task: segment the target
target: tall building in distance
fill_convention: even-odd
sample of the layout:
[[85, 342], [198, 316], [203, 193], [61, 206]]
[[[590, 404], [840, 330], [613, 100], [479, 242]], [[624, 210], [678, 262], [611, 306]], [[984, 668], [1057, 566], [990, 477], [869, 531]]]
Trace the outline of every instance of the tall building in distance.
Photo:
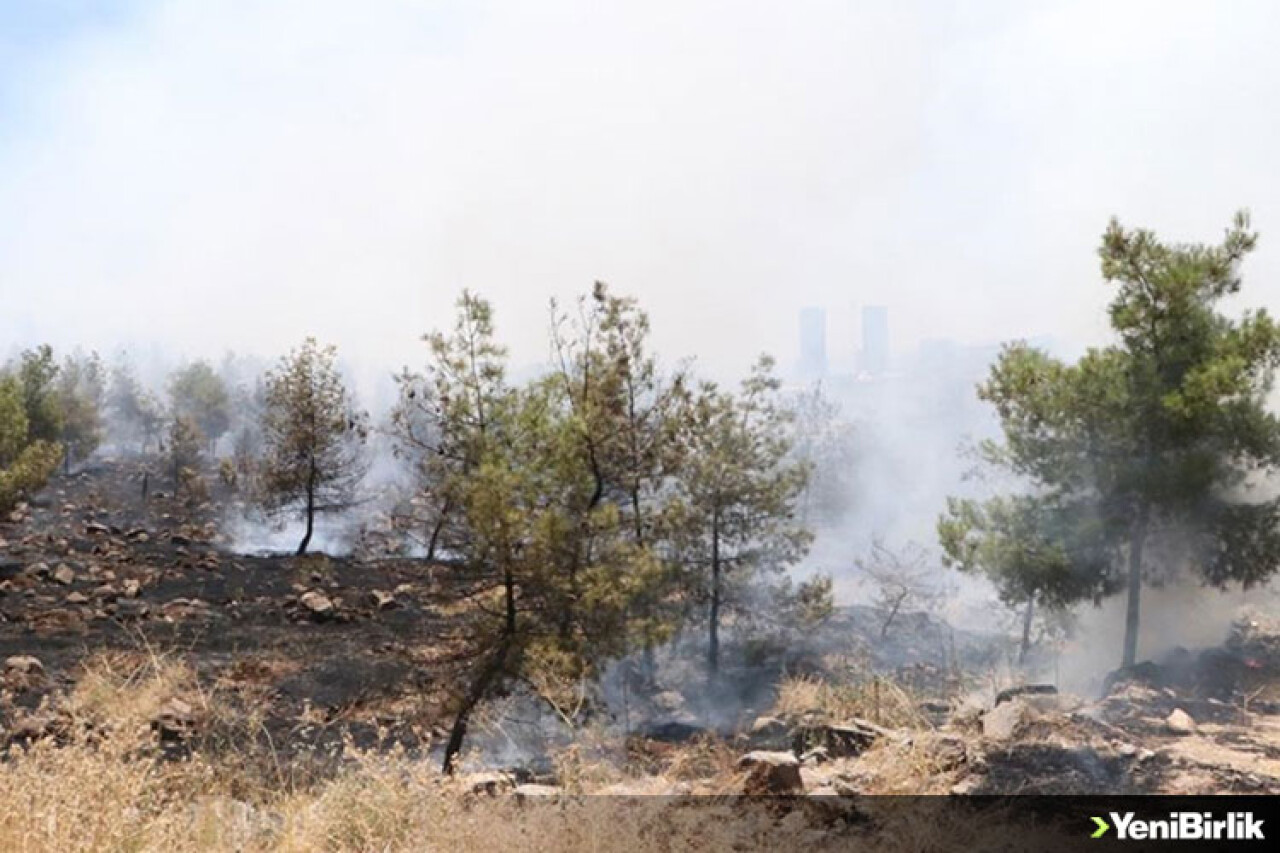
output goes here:
[[799, 317], [800, 347], [799, 375], [806, 380], [822, 379], [827, 373], [826, 324], [826, 317], [824, 309], [817, 307], [806, 307], [801, 310]]
[[873, 376], [882, 375], [888, 371], [890, 350], [889, 341], [888, 310], [886, 306], [875, 306], [869, 305], [863, 307], [861, 312], [862, 344], [859, 367], [861, 372]]

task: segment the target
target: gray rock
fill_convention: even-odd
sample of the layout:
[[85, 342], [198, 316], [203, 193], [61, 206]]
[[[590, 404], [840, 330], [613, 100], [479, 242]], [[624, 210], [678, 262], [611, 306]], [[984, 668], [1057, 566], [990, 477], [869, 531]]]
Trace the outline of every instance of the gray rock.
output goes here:
[[741, 757], [738, 763], [739, 769], [747, 770], [748, 774], [744, 786], [744, 792], [750, 795], [798, 793], [804, 790], [799, 761], [792, 752], [769, 751], [760, 750], [749, 753]]
[[1165, 726], [1170, 733], [1181, 736], [1194, 734], [1197, 730], [1197, 725], [1194, 719], [1181, 708], [1178, 708], [1169, 714], [1165, 721]]
[[1001, 741], [1013, 738], [1017, 732], [1031, 717], [1031, 711], [1027, 704], [1020, 698], [1015, 698], [999, 705], [982, 716], [983, 736], [989, 739]]

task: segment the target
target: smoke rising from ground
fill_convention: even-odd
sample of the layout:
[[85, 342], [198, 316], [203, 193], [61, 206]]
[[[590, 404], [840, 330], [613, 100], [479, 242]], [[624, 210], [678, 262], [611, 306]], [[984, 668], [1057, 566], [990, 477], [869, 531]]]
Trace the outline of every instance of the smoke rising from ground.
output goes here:
[[[847, 517], [824, 525], [803, 570], [831, 572], [845, 601], [867, 594], [849, 567], [875, 536], [930, 544], [942, 497], [966, 489], [960, 444], [992, 433], [993, 419], [971, 394], [996, 341], [1045, 335], [1075, 350], [1103, 336], [1105, 297], [1093, 251], [1109, 215], [1188, 239], [1212, 236], [1235, 207], [1251, 205], [1264, 242], [1245, 272], [1250, 304], [1280, 303], [1280, 213], [1273, 161], [1280, 124], [1272, 110], [1280, 68], [1269, 43], [1280, 13], [1271, 3], [1235, 3], [1227, 15], [1190, 3], [806, 3], [786, 5], [389, 2], [370, 7], [333, 2], [211, 3], [130, 2], [114, 15], [84, 18], [78, 4], [24, 4], [0, 15], [0, 358], [33, 343], [129, 350], [150, 386], [188, 357], [220, 358], [227, 349], [271, 360], [310, 333], [339, 346], [363, 402], [378, 415], [390, 405], [390, 372], [422, 363], [421, 333], [449, 323], [457, 291], [468, 286], [494, 301], [501, 338], [526, 371], [546, 361], [547, 298], [569, 299], [602, 278], [652, 312], [655, 344], [665, 363], [695, 355], [701, 373], [736, 379], [761, 349], [788, 360], [796, 350], [795, 317], [805, 304], [829, 309], [833, 374], [853, 374], [856, 305], [888, 305], [895, 354], [890, 378], [826, 386], [858, 431]], [[1220, 640], [1220, 608], [1164, 610], [1159, 599], [1198, 591], [1147, 592], [1143, 649], [1181, 643]], [[1080, 618], [1109, 667], [1118, 598]], [[958, 618], [983, 591], [960, 580], [948, 613]], [[236, 538], [250, 548], [294, 539], [252, 527]], [[326, 519], [319, 542], [345, 549], [341, 538]]]

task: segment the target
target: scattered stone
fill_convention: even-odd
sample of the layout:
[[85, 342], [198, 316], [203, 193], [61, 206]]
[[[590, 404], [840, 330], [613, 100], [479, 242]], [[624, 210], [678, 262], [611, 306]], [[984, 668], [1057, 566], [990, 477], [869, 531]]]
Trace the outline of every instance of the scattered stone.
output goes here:
[[1176, 708], [1165, 720], [1165, 724], [1166, 728], [1170, 733], [1181, 736], [1194, 734], [1197, 730], [1197, 725], [1194, 719], [1190, 715], [1180, 708]]
[[1053, 695], [1058, 693], [1057, 687], [1050, 684], [1027, 684], [1004, 689], [998, 692], [993, 705], [998, 706], [1017, 697]]
[[309, 612], [312, 618], [319, 622], [334, 617], [335, 609], [333, 602], [322, 593], [313, 590], [303, 594], [299, 599], [299, 603]]
[[372, 606], [379, 610], [385, 610], [395, 608], [398, 604], [393, 593], [388, 593], [384, 591], [375, 589], [370, 592], [369, 599]]
[[515, 787], [515, 782], [508, 774], [500, 772], [483, 772], [469, 775], [463, 779], [463, 783], [472, 794], [493, 796]]
[[794, 732], [792, 747], [793, 752], [800, 754], [817, 747], [825, 747], [833, 758], [854, 757], [861, 754], [879, 739], [892, 736], [892, 732], [866, 720], [855, 719], [839, 724], [822, 724], [801, 727]]
[[984, 737], [994, 740], [1009, 740], [1016, 734], [1017, 730], [1027, 722], [1031, 713], [1029, 706], [1018, 697], [999, 705], [982, 716], [982, 728]]
[[829, 751], [824, 747], [818, 747], [803, 754], [799, 759], [802, 765], [809, 766], [813, 766], [829, 762], [831, 758]]
[[39, 659], [31, 655], [16, 655], [6, 658], [4, 665], [6, 673], [16, 673], [24, 675], [41, 675], [45, 672], [43, 665]]
[[169, 700], [162, 706], [151, 724], [152, 730], [158, 734], [162, 742], [179, 742], [187, 738], [194, 729], [196, 720], [195, 712], [191, 705], [181, 699], [174, 697]]
[[76, 576], [74, 570], [64, 563], [59, 565], [53, 572], [52, 575], [53, 580], [59, 584], [66, 586], [74, 583]]
[[749, 731], [747, 741], [752, 749], [777, 750], [784, 750], [790, 747], [791, 733], [789, 728], [782, 720], [771, 716], [761, 716], [754, 721]]
[[72, 591], [65, 599], [68, 604], [77, 605], [86, 604], [90, 600], [88, 596], [78, 591]]
[[133, 599], [138, 597], [140, 590], [140, 582], [136, 579], [125, 579], [122, 585], [123, 595], [127, 598]]
[[94, 521], [90, 521], [85, 524], [85, 534], [102, 536], [109, 535], [111, 531], [107, 525]]
[[531, 798], [539, 799], [559, 796], [562, 792], [561, 788], [552, 785], [532, 783], [526, 783], [513, 787], [512, 792], [518, 801]]
[[744, 784], [744, 792], [749, 795], [797, 793], [803, 791], [803, 782], [800, 771], [800, 762], [791, 752], [769, 751], [754, 751], [741, 757], [737, 766], [748, 771], [748, 775]]
[[127, 532], [125, 535], [128, 540], [141, 543], [149, 542], [150, 536], [146, 530], [141, 528], [134, 528]]
[[147, 619], [151, 612], [150, 606], [145, 602], [132, 599], [125, 599], [108, 606], [108, 612], [113, 612], [116, 618], [123, 621], [139, 621]]

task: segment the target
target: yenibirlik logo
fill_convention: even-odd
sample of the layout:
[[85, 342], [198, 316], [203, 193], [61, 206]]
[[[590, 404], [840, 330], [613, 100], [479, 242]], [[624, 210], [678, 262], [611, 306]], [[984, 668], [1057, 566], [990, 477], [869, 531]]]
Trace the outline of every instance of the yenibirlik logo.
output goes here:
[[1091, 817], [1096, 827], [1090, 838], [1101, 838], [1114, 826], [1116, 840], [1266, 840], [1262, 829], [1264, 821], [1247, 812], [1232, 812], [1217, 820], [1211, 812], [1171, 812], [1168, 819], [1138, 819], [1133, 812], [1123, 813], [1109, 812], [1110, 822], [1100, 817]]

